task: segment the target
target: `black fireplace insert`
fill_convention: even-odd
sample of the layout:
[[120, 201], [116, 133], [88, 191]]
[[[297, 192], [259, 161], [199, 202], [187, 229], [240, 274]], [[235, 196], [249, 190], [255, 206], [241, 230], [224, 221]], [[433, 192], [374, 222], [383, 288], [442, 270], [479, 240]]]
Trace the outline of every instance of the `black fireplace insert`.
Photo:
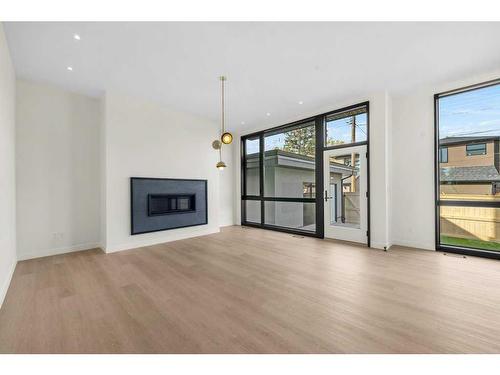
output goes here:
[[182, 213], [196, 211], [196, 194], [183, 195], [161, 194], [148, 194], [148, 216]]
[[132, 177], [130, 181], [131, 187], [131, 234], [133, 235], [165, 230], [207, 224], [208, 220], [207, 187], [207, 180], [156, 178]]

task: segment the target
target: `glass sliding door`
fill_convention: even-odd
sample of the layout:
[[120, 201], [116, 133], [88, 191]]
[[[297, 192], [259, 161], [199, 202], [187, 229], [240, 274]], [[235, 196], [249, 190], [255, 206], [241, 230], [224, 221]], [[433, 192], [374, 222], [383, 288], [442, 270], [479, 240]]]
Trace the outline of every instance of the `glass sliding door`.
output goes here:
[[436, 95], [435, 99], [436, 117], [436, 237], [436, 247], [439, 249], [492, 257], [500, 257], [500, 155], [499, 147], [500, 135], [500, 81], [485, 84]]

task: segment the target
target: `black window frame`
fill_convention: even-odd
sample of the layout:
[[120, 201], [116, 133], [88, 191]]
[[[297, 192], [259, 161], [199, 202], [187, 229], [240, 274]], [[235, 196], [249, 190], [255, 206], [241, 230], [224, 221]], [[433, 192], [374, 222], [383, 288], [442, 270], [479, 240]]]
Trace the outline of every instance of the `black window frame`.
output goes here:
[[[327, 150], [352, 147], [360, 145], [366, 145], [367, 171], [367, 244], [369, 248], [371, 243], [370, 214], [370, 161], [369, 157], [370, 133], [370, 112], [369, 101], [365, 101], [356, 104], [306, 118], [294, 122], [247, 134], [241, 136], [240, 144], [241, 176], [241, 225], [246, 226], [272, 230], [293, 234], [320, 238], [324, 238], [324, 194], [323, 189], [324, 183], [323, 160], [323, 153]], [[314, 121], [315, 125], [315, 178], [316, 194], [315, 198], [264, 197], [264, 173], [265, 135], [274, 134], [299, 127]], [[295, 228], [283, 227], [269, 224], [265, 224], [265, 201], [316, 203], [316, 228], [315, 232], [302, 230]], [[366, 141], [330, 146], [325, 145], [326, 127], [326, 117], [332, 115], [365, 106], [367, 117], [366, 132]], [[259, 175], [260, 189], [260, 195], [246, 195], [246, 157], [245, 143], [247, 139], [252, 139], [258, 137], [260, 141]], [[261, 223], [246, 221], [246, 204], [247, 200], [260, 201], [261, 205]]]
[[[450, 96], [459, 94], [470, 91], [477, 90], [492, 86], [500, 85], [500, 79], [493, 80], [464, 87], [435, 94], [434, 97], [434, 181], [435, 189], [434, 193], [435, 197], [435, 250], [445, 252], [496, 259], [500, 259], [500, 252], [491, 251], [487, 250], [461, 246], [456, 246], [441, 244], [440, 237], [440, 207], [446, 206], [471, 207], [500, 208], [500, 202], [484, 201], [458, 200], [440, 200], [440, 164], [439, 123], [439, 99]], [[495, 144], [499, 144], [497, 140]]]

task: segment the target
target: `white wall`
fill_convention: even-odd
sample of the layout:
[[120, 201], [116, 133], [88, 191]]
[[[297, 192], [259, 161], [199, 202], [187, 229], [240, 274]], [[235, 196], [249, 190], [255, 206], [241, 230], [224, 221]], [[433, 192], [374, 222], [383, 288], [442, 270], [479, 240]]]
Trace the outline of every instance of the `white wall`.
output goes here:
[[235, 158], [234, 149], [239, 149], [238, 139], [234, 139], [232, 144], [223, 146], [222, 160], [226, 163], [227, 167], [224, 171], [219, 171], [219, 223], [220, 227], [234, 225], [235, 223], [234, 201], [235, 197], [235, 188], [234, 183], [235, 169], [240, 166], [236, 162], [237, 158]]
[[0, 308], [4, 300], [17, 261], [16, 252], [16, 240], [15, 183], [15, 75], [3, 29], [3, 25], [0, 23]]
[[18, 80], [17, 85], [16, 153], [17, 183], [17, 239], [19, 260], [96, 247], [99, 245], [100, 231], [100, 158], [99, 139], [100, 109], [98, 100], [81, 95], [68, 92], [48, 85]]
[[369, 96], [370, 106], [370, 130], [369, 160], [370, 166], [370, 216], [371, 246], [375, 248], [391, 247], [390, 228], [390, 181], [389, 179], [390, 173], [389, 169], [390, 161], [391, 117], [391, 103], [390, 98], [387, 92], [379, 92]]
[[471, 76], [466, 79], [430, 86], [421, 87], [393, 98], [392, 165], [392, 226], [392, 235], [394, 244], [435, 250], [435, 207], [434, 184], [434, 94], [458, 88], [491, 80], [500, 77], [500, 70], [484, 74]]
[[107, 209], [107, 205], [106, 184], [107, 180], [106, 176], [107, 168], [107, 159], [106, 136], [106, 99], [104, 96], [100, 101], [100, 124], [99, 138], [100, 160], [100, 170], [99, 168], [100, 181], [100, 248], [104, 250], [106, 246], [107, 236], [106, 229], [107, 215], [106, 217]]
[[[106, 196], [106, 226], [105, 251], [110, 252], [206, 234], [219, 231], [219, 219], [223, 218], [223, 224], [230, 222], [233, 207], [220, 202], [219, 189], [219, 181], [234, 180], [232, 176], [220, 177], [219, 172], [215, 167], [218, 160], [218, 154], [211, 146], [212, 141], [219, 136], [218, 124], [200, 118], [189, 114], [173, 111], [160, 105], [114, 92], [107, 92], [105, 99], [105, 136], [106, 178], [105, 184]], [[208, 224], [204, 225], [130, 236], [130, 196], [129, 177], [139, 177], [187, 178], [208, 179]], [[221, 195], [230, 194], [225, 186], [221, 191]], [[232, 160], [229, 168], [235, 168]], [[228, 203], [233, 199], [229, 196]]]

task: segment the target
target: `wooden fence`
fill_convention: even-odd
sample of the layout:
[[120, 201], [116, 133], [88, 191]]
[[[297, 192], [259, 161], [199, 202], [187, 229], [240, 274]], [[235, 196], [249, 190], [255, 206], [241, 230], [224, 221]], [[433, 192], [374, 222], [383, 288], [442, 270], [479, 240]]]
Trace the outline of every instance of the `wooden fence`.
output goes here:
[[[471, 239], [476, 239], [500, 243], [500, 208], [473, 207], [453, 206], [440, 206], [440, 217], [441, 235]], [[477, 200], [500, 201], [500, 196], [470, 195], [447, 194], [441, 196], [441, 200]]]
[[360, 224], [360, 192], [347, 192], [343, 193], [344, 199], [345, 218], [345, 222], [351, 224]]

